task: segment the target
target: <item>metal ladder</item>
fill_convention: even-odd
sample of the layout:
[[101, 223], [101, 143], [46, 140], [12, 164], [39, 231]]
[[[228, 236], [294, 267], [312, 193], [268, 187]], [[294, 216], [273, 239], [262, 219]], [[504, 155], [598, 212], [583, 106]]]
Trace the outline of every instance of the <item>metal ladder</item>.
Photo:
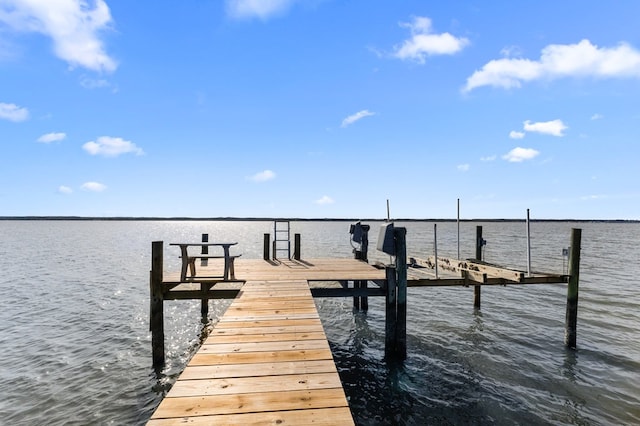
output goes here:
[[[280, 258], [283, 259], [291, 259], [290, 240], [290, 222], [287, 220], [275, 220], [274, 225], [273, 258], [276, 259]], [[286, 252], [286, 257], [282, 256]]]

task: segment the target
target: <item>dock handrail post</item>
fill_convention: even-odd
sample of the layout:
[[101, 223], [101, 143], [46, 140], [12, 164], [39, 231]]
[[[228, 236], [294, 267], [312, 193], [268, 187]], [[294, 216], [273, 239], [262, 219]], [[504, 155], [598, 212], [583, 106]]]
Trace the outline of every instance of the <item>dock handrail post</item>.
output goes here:
[[406, 228], [402, 227], [394, 228], [394, 233], [396, 249], [396, 263], [397, 285], [397, 328], [396, 337], [397, 341], [396, 348], [396, 358], [402, 360], [406, 359], [407, 342], [406, 333], [407, 299], [407, 266], [406, 243]]
[[294, 254], [293, 256], [295, 260], [301, 260], [301, 236], [299, 233], [295, 233], [297, 234], [294, 234]]
[[[201, 314], [202, 322], [206, 324], [207, 320], [209, 311], [209, 300], [206, 296], [206, 292], [209, 290], [210, 286], [204, 283], [200, 283], [202, 296], [201, 303]], [[202, 237], [202, 243], [208, 243], [209, 239], [209, 235], [203, 232]], [[208, 255], [208, 246], [201, 246], [201, 254]], [[208, 265], [208, 259], [201, 259], [201, 266], [204, 266]]]
[[577, 334], [577, 319], [578, 303], [579, 281], [580, 249], [581, 251], [581, 229], [577, 228], [572, 228], [571, 237], [571, 244], [569, 256], [569, 278], [567, 294], [566, 316], [565, 329], [565, 345], [570, 348], [576, 348]]
[[[370, 225], [362, 225], [363, 232], [360, 255], [360, 260], [368, 263], [368, 233], [370, 229]], [[369, 311], [368, 310], [368, 296], [360, 296], [360, 309], [365, 312]], [[368, 280], [362, 280], [360, 284], [360, 288], [364, 289], [368, 288]]]
[[270, 236], [269, 232], [264, 234], [263, 251], [263, 259], [266, 261], [270, 260]]
[[164, 331], [164, 325], [163, 304], [164, 300], [163, 277], [163, 241], [154, 241], [152, 244], [152, 262], [150, 274], [150, 329], [152, 336], [152, 351], [153, 367], [157, 370], [164, 366], [165, 362]]
[[395, 352], [397, 316], [397, 296], [396, 273], [395, 266], [390, 265], [385, 268], [386, 275], [385, 316], [385, 355], [387, 359], [393, 358]]
[[[204, 255], [208, 255], [209, 253], [209, 247], [203, 245], [201, 248], [201, 254]], [[202, 236], [202, 243], [208, 243], [209, 241], [209, 236], [207, 233], [203, 233]], [[204, 258], [202, 259], [201, 260], [201, 266], [207, 266], [208, 264], [208, 259]]]
[[[476, 243], [475, 260], [482, 260], [482, 252], [483, 240], [482, 233], [483, 235], [483, 230], [482, 226], [476, 226]], [[481, 285], [474, 285], [474, 309], [480, 309], [481, 305]]]
[[[368, 233], [370, 229], [370, 225], [361, 225], [362, 233], [362, 240], [360, 244], [360, 250], [354, 249], [354, 259], [368, 262]], [[368, 311], [368, 296], [353, 296], [354, 309], [358, 310]], [[368, 289], [368, 280], [354, 280], [354, 289]]]

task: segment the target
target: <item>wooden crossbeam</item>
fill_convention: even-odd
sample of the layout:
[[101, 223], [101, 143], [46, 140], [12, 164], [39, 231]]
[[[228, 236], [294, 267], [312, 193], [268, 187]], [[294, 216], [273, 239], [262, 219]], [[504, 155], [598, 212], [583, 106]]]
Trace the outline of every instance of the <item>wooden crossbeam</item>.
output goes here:
[[[526, 274], [522, 271], [502, 267], [484, 262], [472, 260], [462, 260], [443, 257], [438, 257], [438, 269], [461, 274], [466, 273], [467, 278], [475, 282], [484, 283], [487, 278], [500, 278], [514, 282], [523, 282]], [[434, 256], [430, 256], [426, 259], [412, 258], [410, 263], [429, 268], [435, 270], [436, 261]], [[484, 278], [483, 274], [487, 275]]]

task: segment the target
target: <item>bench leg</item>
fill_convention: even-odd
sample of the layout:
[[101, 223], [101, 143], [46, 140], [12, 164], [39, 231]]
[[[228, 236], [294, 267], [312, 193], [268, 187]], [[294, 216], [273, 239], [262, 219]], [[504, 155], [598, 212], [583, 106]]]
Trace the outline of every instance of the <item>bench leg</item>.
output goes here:
[[195, 277], [196, 272], [195, 271], [195, 263], [196, 259], [194, 258], [189, 258], [188, 262], [191, 276], [191, 278]]
[[229, 266], [230, 276], [231, 280], [235, 280], [235, 273], [234, 264], [235, 258], [230, 258], [230, 262]]

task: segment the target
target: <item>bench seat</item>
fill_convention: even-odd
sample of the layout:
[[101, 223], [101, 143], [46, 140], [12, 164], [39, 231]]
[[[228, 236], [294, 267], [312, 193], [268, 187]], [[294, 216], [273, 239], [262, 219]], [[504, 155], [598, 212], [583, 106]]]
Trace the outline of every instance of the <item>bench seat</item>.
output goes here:
[[[195, 261], [198, 259], [225, 259], [225, 256], [221, 255], [198, 254], [200, 255], [190, 255], [187, 257], [187, 261], [192, 278], [195, 277]], [[223, 277], [226, 279], [230, 278], [231, 280], [235, 280], [235, 274], [234, 263], [235, 259], [242, 256], [242, 253], [237, 255], [232, 255], [228, 256], [229, 266], [228, 264], [229, 277]]]

